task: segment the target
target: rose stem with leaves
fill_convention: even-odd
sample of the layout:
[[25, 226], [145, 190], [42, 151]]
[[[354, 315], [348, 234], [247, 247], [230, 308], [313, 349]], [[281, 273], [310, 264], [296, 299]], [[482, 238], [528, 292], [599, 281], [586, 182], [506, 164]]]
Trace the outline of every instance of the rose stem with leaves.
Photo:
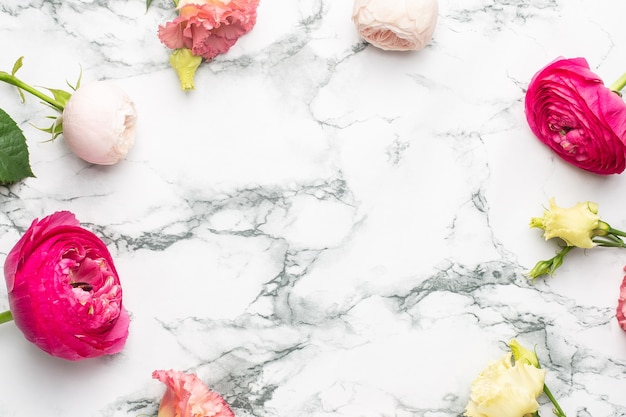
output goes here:
[[64, 108], [64, 105], [58, 101], [27, 84], [22, 81], [13, 75], [3, 71], [0, 71], [0, 81], [2, 81], [15, 86], [19, 89], [26, 91], [35, 96], [39, 98], [60, 112], [62, 112]]

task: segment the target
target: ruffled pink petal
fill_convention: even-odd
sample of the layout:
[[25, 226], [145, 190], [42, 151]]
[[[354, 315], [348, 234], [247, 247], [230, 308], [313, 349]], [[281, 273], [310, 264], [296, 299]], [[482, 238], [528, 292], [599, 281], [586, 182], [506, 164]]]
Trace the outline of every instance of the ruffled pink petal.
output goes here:
[[177, 22], [176, 20], [172, 22], [168, 22], [164, 25], [159, 26], [158, 31], [158, 36], [162, 43], [166, 46], [171, 49], [179, 49], [185, 47], [183, 32], [183, 28], [180, 23]]
[[166, 46], [172, 49], [185, 47], [191, 50], [193, 54], [209, 60], [220, 54], [227, 52], [236, 42], [238, 38], [250, 31], [256, 23], [256, 10], [259, 4], [259, 0], [233, 0], [229, 2], [225, 2], [218, 0], [199, 0], [194, 2], [186, 2], [179, 7], [179, 17], [159, 28], [159, 37]]
[[152, 377], [162, 382], [167, 386], [166, 391], [161, 401], [158, 413], [159, 417], [234, 417], [234, 414], [223, 398], [218, 394], [209, 390], [195, 374], [186, 374], [179, 371], [170, 370], [166, 371], [162, 370], [156, 370], [152, 373]]
[[624, 276], [623, 280], [620, 287], [620, 293], [618, 299], [618, 304], [616, 312], [616, 317], [619, 324], [622, 329], [626, 332], [626, 276]]

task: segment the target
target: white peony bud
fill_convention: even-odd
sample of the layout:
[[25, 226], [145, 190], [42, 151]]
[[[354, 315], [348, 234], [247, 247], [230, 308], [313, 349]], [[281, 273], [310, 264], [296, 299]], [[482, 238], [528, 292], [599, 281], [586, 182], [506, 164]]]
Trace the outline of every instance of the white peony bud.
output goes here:
[[63, 111], [63, 136], [71, 151], [82, 159], [93, 164], [106, 165], [112, 165], [124, 158], [134, 142], [137, 113], [133, 102], [125, 92], [110, 82], [106, 81], [96, 81], [81, 86], [72, 94]]
[[434, 31], [438, 16], [438, 0], [355, 0], [353, 10], [353, 20], [361, 37], [371, 44], [381, 49], [397, 51], [419, 50], [425, 47], [430, 40]]

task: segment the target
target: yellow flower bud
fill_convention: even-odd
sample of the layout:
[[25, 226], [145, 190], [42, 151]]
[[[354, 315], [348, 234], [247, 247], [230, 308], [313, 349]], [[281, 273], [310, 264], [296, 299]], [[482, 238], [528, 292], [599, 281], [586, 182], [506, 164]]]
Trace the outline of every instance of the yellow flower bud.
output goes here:
[[521, 362], [527, 363], [536, 367], [536, 368], [540, 368], [539, 362], [537, 356], [535, 352], [523, 347], [516, 339], [512, 339], [509, 343], [510, 348], [514, 359], [516, 363]]
[[184, 91], [192, 90], [195, 88], [194, 79], [195, 73], [202, 61], [202, 57], [193, 55], [190, 49], [184, 48], [175, 50], [171, 55], [169, 59], [171, 65], [177, 74], [180, 82], [181, 88]]

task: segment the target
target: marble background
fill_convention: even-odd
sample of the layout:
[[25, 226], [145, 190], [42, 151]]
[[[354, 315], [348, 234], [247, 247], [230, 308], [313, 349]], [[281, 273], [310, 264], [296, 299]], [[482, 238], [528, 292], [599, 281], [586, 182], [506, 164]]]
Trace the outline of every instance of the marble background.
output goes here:
[[[44, 125], [49, 111], [31, 96], [22, 104], [14, 88], [0, 84], [0, 104], [25, 131], [36, 176], [0, 190], [0, 252], [2, 260], [34, 218], [68, 209], [109, 245], [124, 286], [126, 306], [132, 317], [129, 340], [122, 354], [76, 363], [51, 358], [26, 341], [11, 322], [0, 326], [0, 416], [154, 416], [165, 387], [150, 377], [153, 369], [175, 369], [197, 373], [207, 385], [224, 396], [239, 417], [397, 416], [438, 417], [462, 415], [472, 381], [488, 362], [499, 359], [511, 337], [537, 349], [551, 389], [569, 416], [626, 416], [626, 337], [614, 317], [626, 253], [617, 248], [572, 252], [554, 277], [530, 283], [524, 275], [538, 260], [551, 257], [558, 246], [527, 227], [530, 217], [539, 216], [551, 196], [564, 207], [586, 199], [598, 202], [603, 220], [626, 230], [626, 179], [619, 175], [601, 177], [581, 171], [561, 161], [530, 134], [523, 113], [524, 91], [534, 72], [558, 56], [587, 58], [593, 70], [610, 84], [626, 70], [626, 3], [618, 0], [441, 0], [438, 25], [430, 46], [417, 53], [384, 52], [361, 42], [351, 21], [351, 0], [261, 0], [256, 27], [227, 53], [200, 67], [194, 92], [183, 94], [156, 32], [158, 25], [176, 16], [169, 1], [156, 0], [146, 13], [144, 0], [4, 0], [0, 6], [0, 69], [9, 71], [17, 57], [25, 56], [20, 78], [37, 86], [62, 87], [83, 72], [83, 80], [112, 79], [134, 98], [140, 116], [136, 144], [125, 160], [113, 167], [91, 166], [75, 157], [60, 138], [53, 142], [31, 125]], [[0, 311], [8, 308], [4, 285], [0, 287]], [[543, 396], [542, 416], [552, 415]]]

